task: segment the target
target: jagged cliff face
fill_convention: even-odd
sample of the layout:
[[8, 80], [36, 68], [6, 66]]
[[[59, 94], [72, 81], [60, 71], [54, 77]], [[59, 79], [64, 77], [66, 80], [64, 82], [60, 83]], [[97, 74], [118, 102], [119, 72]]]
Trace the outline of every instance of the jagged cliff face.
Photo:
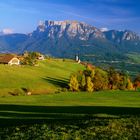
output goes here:
[[123, 41], [136, 41], [140, 40], [140, 37], [135, 33], [131, 31], [127, 30], [123, 31], [112, 30], [108, 31], [104, 32], [104, 33], [106, 37], [106, 39], [111, 40], [109, 41], [113, 41], [119, 43]]
[[105, 35], [98, 29], [97, 28], [84, 23], [75, 21], [70, 21], [66, 20], [68, 21], [50, 21], [40, 22], [38, 26], [36, 31], [32, 33], [34, 34], [32, 35], [39, 35], [41, 33], [47, 33], [47, 37], [52, 38], [56, 39], [54, 38], [58, 37], [57, 38], [65, 37], [73, 39], [74, 38], [81, 40], [86, 40], [84, 41], [90, 40], [94, 38], [105, 38]]
[[[31, 32], [30, 37], [38, 39], [43, 38], [49, 39], [53, 40], [51, 43], [55, 42], [57, 40], [58, 42], [63, 39], [64, 43], [67, 40], [69, 42], [74, 40], [78, 42], [86, 42], [85, 46], [91, 45], [91, 41], [93, 45], [99, 46], [103, 45], [108, 44], [117, 46], [122, 44], [125, 46], [124, 42], [135, 42], [134, 45], [134, 46], [139, 45], [140, 37], [135, 33], [131, 31], [127, 30], [123, 31], [111, 30], [107, 31], [103, 31], [95, 27], [82, 22], [65, 20], [67, 21], [44, 21], [46, 22], [41, 21], [38, 26], [36, 30], [32, 33]], [[99, 39], [101, 42], [100, 43], [96, 44], [97, 40], [99, 42]], [[55, 44], [51, 46], [56, 46], [59, 44]], [[106, 41], [102, 44], [103, 43], [102, 41]], [[133, 44], [131, 43], [131, 47]], [[70, 46], [69, 44], [66, 45]], [[89, 43], [90, 41], [90, 45]], [[129, 45], [128, 43], [127, 45]], [[82, 45], [83, 47], [83, 44]]]

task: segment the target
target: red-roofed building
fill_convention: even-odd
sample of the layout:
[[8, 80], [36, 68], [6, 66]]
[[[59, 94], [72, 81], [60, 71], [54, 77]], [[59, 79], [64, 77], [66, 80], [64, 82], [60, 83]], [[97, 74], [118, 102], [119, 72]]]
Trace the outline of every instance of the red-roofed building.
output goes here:
[[4, 64], [13, 65], [20, 65], [20, 61], [17, 56], [10, 54], [4, 54], [6, 55], [1, 55], [0, 58], [0, 64]]

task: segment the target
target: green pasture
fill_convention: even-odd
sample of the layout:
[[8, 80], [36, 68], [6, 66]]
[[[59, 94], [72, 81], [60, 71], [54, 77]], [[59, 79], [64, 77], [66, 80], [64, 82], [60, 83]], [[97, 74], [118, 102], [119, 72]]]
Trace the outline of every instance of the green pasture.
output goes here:
[[140, 94], [139, 92], [117, 91], [101, 91], [103, 92], [87, 93], [86, 92], [80, 93], [64, 93], [45, 95], [23, 96], [13, 96], [1, 97], [0, 100], [0, 124], [5, 126], [6, 125], [10, 125], [32, 123], [44, 122], [48, 121], [50, 121], [48, 122], [61, 120], [62, 121], [66, 120], [66, 121], [78, 119], [83, 119], [92, 116], [104, 117], [109, 116], [117, 117], [119, 116], [140, 115]]
[[59, 88], [67, 86], [67, 82], [69, 78], [70, 74], [84, 68], [83, 66], [71, 60], [67, 60], [63, 61], [62, 59], [47, 59], [49, 60], [40, 61], [38, 66], [22, 66], [24, 65], [18, 66], [12, 66], [4, 65], [0, 64], [0, 95], [2, 95], [2, 96], [14, 91], [14, 90], [23, 88], [27, 88], [31, 89], [34, 94], [47, 93], [51, 93], [55, 92]]
[[73, 140], [77, 139], [78, 140], [106, 139], [104, 140], [120, 139], [124, 140], [129, 139], [134, 140], [140, 138], [140, 93], [132, 91], [104, 91], [100, 92], [89, 93], [85, 92], [73, 93], [72, 92], [53, 94], [44, 95], [18, 96], [0, 96], [0, 139], [5, 140], [10, 139], [17, 140], [22, 139], [27, 140], [32, 139], [36, 140], [40, 139], [44, 140], [48, 139], [61, 140], [59, 139], [65, 140], [69, 139]]
[[[140, 92], [136, 91], [103, 91], [90, 93], [86, 92], [63, 92], [58, 89], [67, 87], [68, 82], [70, 74], [79, 70], [84, 69], [84, 66], [78, 64], [73, 61], [69, 60], [64, 61], [60, 59], [48, 59], [50, 60], [40, 61], [38, 66], [16, 66], [0, 65], [0, 140], [6, 140], [11, 139], [15, 140], [22, 139], [26, 140], [31, 139], [36, 139], [34, 140], [43, 139], [41, 140], [52, 139], [57, 140], [64, 139], [62, 140], [71, 139], [73, 140], [78, 139], [86, 140], [93, 139], [104, 139], [108, 140], [115, 139], [140, 139]], [[16, 89], [20, 89], [23, 88], [31, 88], [33, 95], [29, 96], [11, 96], [10, 92], [12, 92]]]

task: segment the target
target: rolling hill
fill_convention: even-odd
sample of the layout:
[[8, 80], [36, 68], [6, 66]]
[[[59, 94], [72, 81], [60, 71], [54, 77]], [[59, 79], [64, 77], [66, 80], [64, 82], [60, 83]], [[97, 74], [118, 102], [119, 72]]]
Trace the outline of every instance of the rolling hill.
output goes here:
[[39, 62], [39, 66], [16, 66], [0, 65], [0, 96], [8, 94], [10, 95], [10, 93], [20, 89], [23, 88], [30, 88], [34, 94], [45, 93], [52, 93], [63, 87], [67, 86], [68, 81], [71, 73], [75, 72], [84, 68], [85, 67], [81, 65], [74, 62], [75, 61], [67, 60], [64, 61], [60, 59], [50, 59]]

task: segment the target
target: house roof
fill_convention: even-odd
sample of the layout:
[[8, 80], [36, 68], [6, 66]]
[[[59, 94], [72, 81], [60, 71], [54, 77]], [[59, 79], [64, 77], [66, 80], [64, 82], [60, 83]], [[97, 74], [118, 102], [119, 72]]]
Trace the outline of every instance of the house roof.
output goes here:
[[15, 55], [9, 54], [4, 55], [0, 56], [0, 63], [9, 63], [9, 61], [11, 61], [14, 57], [15, 59]]

